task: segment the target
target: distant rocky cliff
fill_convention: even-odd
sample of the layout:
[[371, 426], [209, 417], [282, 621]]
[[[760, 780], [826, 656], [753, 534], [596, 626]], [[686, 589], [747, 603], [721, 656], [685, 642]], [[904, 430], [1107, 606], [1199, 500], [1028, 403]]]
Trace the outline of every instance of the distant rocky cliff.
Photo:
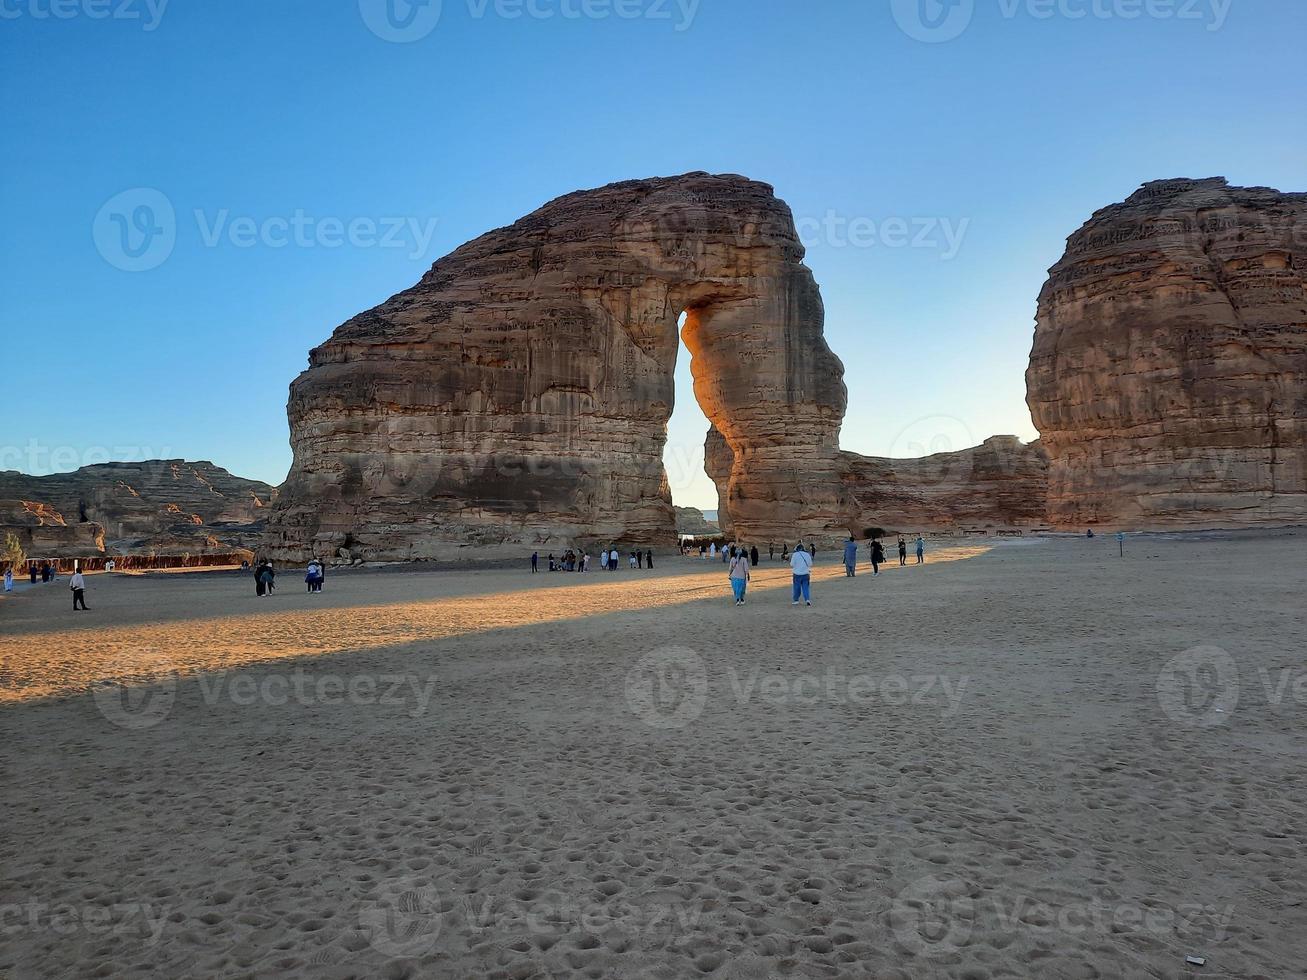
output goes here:
[[[880, 528], [889, 532], [965, 533], [971, 531], [1033, 531], [1046, 529], [1047, 457], [1040, 443], [1023, 444], [1015, 436], [994, 436], [977, 447], [915, 459], [879, 458], [842, 451], [843, 493], [847, 529], [860, 537], [867, 529]], [[720, 489], [731, 470], [730, 449], [718, 433], [710, 430], [705, 446], [706, 467]], [[730, 513], [724, 507], [719, 515], [723, 528], [730, 527]]]
[[90, 556], [99, 553], [142, 555], [202, 554], [255, 548], [263, 530], [263, 516], [276, 491], [266, 483], [240, 478], [211, 463], [180, 460], [152, 460], [140, 462], [94, 464], [69, 473], [37, 476], [0, 470], [0, 531], [13, 530], [32, 555]]

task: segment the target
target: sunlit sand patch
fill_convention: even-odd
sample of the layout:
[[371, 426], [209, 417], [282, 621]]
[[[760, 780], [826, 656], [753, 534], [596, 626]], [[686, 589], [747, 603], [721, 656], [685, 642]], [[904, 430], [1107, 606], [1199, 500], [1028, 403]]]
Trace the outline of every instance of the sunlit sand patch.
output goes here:
[[[138, 626], [73, 628], [0, 638], [0, 702], [12, 702], [82, 692], [90, 685], [106, 681], [142, 684], [170, 676], [222, 670], [273, 660], [357, 651], [498, 629], [517, 628], [608, 614], [672, 606], [701, 600], [724, 599], [729, 593], [722, 564], [705, 561], [705, 570], [693, 574], [634, 578], [625, 575], [610, 580], [596, 576], [577, 584], [545, 589], [526, 588], [483, 595], [414, 600], [377, 605], [234, 615]], [[763, 567], [755, 571], [750, 593], [788, 590], [791, 578], [787, 567]], [[990, 550], [987, 544], [938, 549], [929, 555], [930, 565], [972, 558]], [[815, 583], [844, 576], [842, 566], [822, 566], [814, 572]], [[859, 574], [870, 574], [863, 563]]]

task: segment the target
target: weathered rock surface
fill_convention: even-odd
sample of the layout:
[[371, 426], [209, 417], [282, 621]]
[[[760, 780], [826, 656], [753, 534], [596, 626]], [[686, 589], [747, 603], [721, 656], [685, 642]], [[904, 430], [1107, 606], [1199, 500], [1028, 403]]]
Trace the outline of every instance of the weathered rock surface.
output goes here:
[[855, 530], [879, 527], [891, 532], [1033, 531], [1046, 528], [1047, 457], [1039, 442], [1024, 444], [1015, 436], [994, 436], [978, 447], [916, 459], [874, 458], [845, 452], [848, 469], [848, 488], [856, 506]]
[[847, 520], [837, 442], [846, 400], [841, 364], [823, 340], [823, 306], [788, 209], [767, 185], [736, 176], [694, 175], [625, 182], [561, 197], [510, 226], [485, 234], [438, 261], [417, 285], [343, 324], [310, 355], [310, 367], [292, 384], [288, 408], [294, 461], [269, 523], [268, 549], [278, 558], [347, 554], [372, 560], [455, 558], [469, 545], [479, 554], [588, 542], [672, 543], [676, 524], [661, 458], [672, 401], [680, 313], [699, 403], [732, 449], [732, 469], [722, 499], [740, 530], [757, 539], [786, 530], [819, 534]]
[[714, 522], [707, 520], [702, 510], [697, 508], [676, 506], [675, 511], [676, 530], [678, 534], [707, 535], [714, 535], [720, 532], [719, 526]]
[[31, 502], [70, 528], [98, 527], [103, 549], [115, 554], [205, 554], [248, 548], [259, 540], [263, 530], [263, 516], [276, 491], [265, 483], [237, 477], [211, 463], [176, 460], [152, 460], [140, 462], [96, 464], [68, 473], [36, 477], [12, 471], [0, 471], [0, 498]]
[[1027, 376], [1029, 408], [1049, 456], [1049, 514], [1058, 526], [1078, 528], [1097, 523], [1133, 527], [1229, 527], [1307, 523], [1307, 195], [1229, 186], [1223, 178], [1165, 180], [1147, 184], [1124, 202], [1099, 211], [1073, 236], [1040, 295], [1036, 335]]
[[0, 499], [0, 541], [8, 534], [13, 534], [29, 557], [93, 557], [104, 553], [105, 547], [103, 526], [89, 522], [69, 525], [64, 517], [49, 504], [32, 501]]
[[[888, 532], [951, 534], [978, 531], [1033, 531], [1046, 529], [1047, 457], [1040, 443], [1023, 444], [1014, 436], [994, 436], [978, 447], [916, 459], [868, 457], [849, 452], [840, 453], [849, 512], [845, 528], [860, 538], [867, 529], [880, 528]], [[730, 449], [720, 435], [710, 431], [704, 447], [708, 474], [719, 483], [731, 472]], [[725, 508], [718, 514], [724, 528], [729, 525], [730, 516]], [[783, 538], [794, 541], [798, 536], [792, 533]]]

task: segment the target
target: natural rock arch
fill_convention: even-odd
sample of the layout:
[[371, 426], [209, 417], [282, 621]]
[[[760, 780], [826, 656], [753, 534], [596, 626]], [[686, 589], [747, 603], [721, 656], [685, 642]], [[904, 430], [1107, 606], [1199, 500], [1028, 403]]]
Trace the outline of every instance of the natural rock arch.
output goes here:
[[269, 551], [280, 557], [338, 553], [375, 560], [451, 557], [458, 546], [509, 550], [590, 542], [671, 543], [675, 519], [662, 463], [682, 310], [698, 401], [731, 450], [724, 505], [739, 536], [759, 540], [844, 534], [853, 520], [838, 443], [846, 401], [842, 364], [825, 343], [823, 305], [788, 208], [767, 185], [737, 176], [692, 175], [625, 182], [561, 197], [508, 227], [485, 234], [438, 261], [417, 285], [347, 322], [310, 355], [310, 366], [292, 385], [288, 410], [294, 461], [270, 522]]

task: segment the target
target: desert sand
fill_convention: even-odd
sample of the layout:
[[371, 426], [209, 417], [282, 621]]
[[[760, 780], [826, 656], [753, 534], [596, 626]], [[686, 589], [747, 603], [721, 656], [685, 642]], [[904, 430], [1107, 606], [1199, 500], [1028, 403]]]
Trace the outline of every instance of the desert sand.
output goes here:
[[926, 564], [845, 579], [833, 552], [820, 557], [812, 608], [790, 606], [787, 570], [763, 560], [744, 608], [732, 605], [723, 566], [667, 555], [652, 572], [356, 571], [329, 575], [324, 594], [309, 597], [292, 569], [269, 600], [233, 573], [92, 577], [86, 613], [71, 613], [66, 581], [0, 600], [0, 823], [0, 977], [34, 977], [956, 977], [1290, 977], [1307, 965], [1307, 863], [1304, 859], [1307, 533], [1131, 538], [1121, 559], [1114, 540], [979, 541], [932, 547]]

